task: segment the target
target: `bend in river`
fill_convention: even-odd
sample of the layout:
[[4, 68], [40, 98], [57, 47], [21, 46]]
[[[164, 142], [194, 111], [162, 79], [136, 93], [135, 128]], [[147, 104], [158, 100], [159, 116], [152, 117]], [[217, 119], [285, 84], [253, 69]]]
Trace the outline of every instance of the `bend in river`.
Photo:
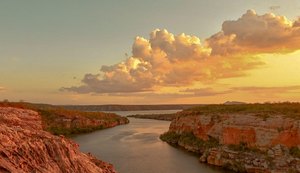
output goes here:
[[[213, 173], [226, 172], [200, 163], [199, 164], [198, 157], [182, 150], [175, 148], [160, 140], [158, 136], [169, 129], [170, 122], [165, 121], [141, 119], [130, 118], [130, 124], [119, 126], [114, 128], [98, 131], [92, 133], [75, 136], [73, 138], [80, 146], [81, 151], [91, 153], [97, 157], [113, 164], [117, 171], [121, 173], [187, 173]], [[141, 111], [124, 111], [122, 113], [116, 112], [123, 115], [137, 114], [141, 114]], [[177, 111], [161, 111], [157, 113], [171, 113]], [[144, 113], [156, 113], [149, 111], [142, 111]]]

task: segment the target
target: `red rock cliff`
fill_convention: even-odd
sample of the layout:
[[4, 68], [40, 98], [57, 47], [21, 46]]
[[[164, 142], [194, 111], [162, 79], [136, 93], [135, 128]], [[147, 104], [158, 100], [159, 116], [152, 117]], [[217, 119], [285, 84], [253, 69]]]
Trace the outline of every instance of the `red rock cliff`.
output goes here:
[[279, 114], [274, 114], [267, 117], [249, 113], [241, 114], [237, 113], [227, 114], [222, 113], [218, 114], [201, 114], [191, 111], [184, 111], [178, 114], [177, 118], [172, 121], [168, 132], [162, 135], [161, 139], [171, 144], [179, 145], [187, 150], [200, 154], [200, 161], [213, 165], [224, 167], [239, 172], [260, 173], [281, 172], [279, 173], [292, 172], [300, 172], [300, 122], [299, 118], [290, 117]]
[[256, 116], [250, 114], [246, 115], [230, 114], [232, 115], [224, 114], [210, 116], [212, 115], [195, 115], [179, 116], [177, 119], [173, 120], [170, 126], [170, 130], [180, 134], [184, 132], [191, 132], [197, 137], [205, 141], [210, 137], [214, 137], [214, 138], [219, 140], [220, 143], [225, 145], [232, 144], [237, 144], [244, 143], [249, 146], [262, 147], [260, 148], [274, 146], [278, 144], [290, 147], [296, 146], [300, 146], [300, 121], [290, 118], [278, 115], [275, 115], [268, 118], [264, 118]]
[[99, 160], [89, 154], [85, 154], [79, 151], [78, 145], [72, 141], [62, 136], [55, 136], [50, 134], [49, 132], [43, 131], [42, 126], [41, 117], [35, 111], [14, 108], [6, 107], [0, 107], [0, 172], [24, 173], [27, 172], [53, 172], [58, 173], [62, 172], [67, 173], [81, 172], [102, 173], [116, 173], [112, 165]]

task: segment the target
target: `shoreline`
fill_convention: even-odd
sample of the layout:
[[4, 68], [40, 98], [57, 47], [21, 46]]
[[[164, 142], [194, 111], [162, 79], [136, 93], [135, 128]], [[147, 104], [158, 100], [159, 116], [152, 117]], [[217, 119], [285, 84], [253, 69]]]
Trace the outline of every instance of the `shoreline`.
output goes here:
[[138, 114], [125, 116], [128, 117], [132, 118], [147, 119], [161, 120], [166, 121], [171, 121], [176, 118], [177, 114], [176, 116], [176, 113], [172, 113], [168, 114]]

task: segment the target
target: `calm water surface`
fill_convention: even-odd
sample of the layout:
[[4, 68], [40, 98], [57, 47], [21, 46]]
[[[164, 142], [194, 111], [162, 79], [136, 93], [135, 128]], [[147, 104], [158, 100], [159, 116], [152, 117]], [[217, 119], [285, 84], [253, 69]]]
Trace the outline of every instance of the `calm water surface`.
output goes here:
[[[87, 134], [80, 135], [72, 138], [80, 145], [81, 151], [91, 153], [97, 157], [113, 164], [117, 171], [121, 173], [218, 173], [223, 171], [215, 169], [204, 164], [199, 163], [198, 157], [182, 150], [173, 147], [163, 142], [159, 139], [159, 135], [168, 130], [170, 122], [166, 121], [140, 119], [130, 118], [130, 123], [128, 124]], [[123, 113], [117, 112], [121, 115], [125, 115], [136, 114], [141, 111], [123, 111]], [[150, 111], [142, 111], [148, 114], [148, 113], [154, 113]], [[177, 112], [173, 110], [167, 112]], [[161, 111], [157, 113], [163, 113]]]

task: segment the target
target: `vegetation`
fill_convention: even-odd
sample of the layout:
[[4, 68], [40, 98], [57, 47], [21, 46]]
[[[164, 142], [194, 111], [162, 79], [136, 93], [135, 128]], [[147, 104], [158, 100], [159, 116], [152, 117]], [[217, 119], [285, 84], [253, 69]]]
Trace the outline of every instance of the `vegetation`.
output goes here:
[[172, 132], [168, 131], [170, 132], [165, 132], [164, 134], [160, 135], [160, 139], [163, 141], [167, 142], [171, 144], [177, 144], [179, 140], [181, 135], [176, 133], [177, 132]]
[[0, 102], [0, 107], [13, 107], [25, 109], [30, 109], [36, 111], [40, 114], [42, 119], [42, 123], [44, 130], [48, 131], [56, 135], [69, 135], [89, 132], [105, 128], [111, 127], [118, 124], [123, 124], [128, 123], [128, 119], [125, 117], [121, 117], [117, 115], [112, 113], [94, 112], [85, 112], [73, 110], [69, 110], [62, 107], [44, 104], [36, 104], [21, 102], [11, 102], [5, 101], [7, 102]]
[[60, 126], [49, 126], [46, 130], [50, 132], [55, 135], [63, 135], [68, 136], [76, 134], [92, 132], [98, 130], [104, 129], [105, 128], [101, 125], [99, 126], [94, 127], [92, 126], [83, 127], [79, 128], [80, 127], [67, 128]]
[[186, 133], [178, 134], [175, 132], [166, 132], [160, 136], [160, 139], [171, 144], [178, 144], [180, 143], [185, 145], [194, 147], [200, 149], [204, 149], [211, 148], [219, 146], [219, 142], [218, 140], [211, 137], [209, 140], [205, 141], [198, 138], [191, 132]]
[[236, 145], [232, 144], [228, 145], [228, 147], [230, 150], [242, 152], [247, 152], [260, 153], [264, 154], [266, 153], [262, 151], [255, 147], [250, 147], [245, 143], [241, 142], [240, 144]]
[[290, 151], [289, 151], [291, 155], [295, 157], [300, 158], [300, 151], [299, 147], [294, 147], [290, 148]]
[[236, 172], [246, 172], [245, 168], [246, 167], [239, 162], [238, 162], [228, 163], [228, 162], [222, 167], [225, 168], [227, 170], [232, 170]]
[[282, 102], [284, 103], [267, 103], [259, 104], [261, 103], [247, 104], [240, 104], [226, 105], [222, 104], [206, 105], [201, 105], [193, 108], [187, 109], [183, 112], [182, 111], [182, 116], [193, 115], [197, 115], [201, 114], [202, 115], [223, 114], [251, 114], [262, 117], [265, 121], [270, 115], [278, 114], [293, 118], [300, 119], [300, 103]]

